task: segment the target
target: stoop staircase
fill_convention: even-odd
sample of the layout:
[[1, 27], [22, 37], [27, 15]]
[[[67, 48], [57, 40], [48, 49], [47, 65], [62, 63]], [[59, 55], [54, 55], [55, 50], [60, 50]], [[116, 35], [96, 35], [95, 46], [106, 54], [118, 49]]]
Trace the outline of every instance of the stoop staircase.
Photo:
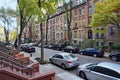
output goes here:
[[55, 77], [55, 72], [53, 71], [49, 71], [44, 73], [40, 73], [39, 70], [39, 63], [37, 62], [25, 64], [22, 63], [25, 62], [21, 59], [16, 59], [16, 57], [12, 55], [6, 54], [5, 52], [5, 48], [4, 51], [0, 48], [0, 80], [56, 80]]

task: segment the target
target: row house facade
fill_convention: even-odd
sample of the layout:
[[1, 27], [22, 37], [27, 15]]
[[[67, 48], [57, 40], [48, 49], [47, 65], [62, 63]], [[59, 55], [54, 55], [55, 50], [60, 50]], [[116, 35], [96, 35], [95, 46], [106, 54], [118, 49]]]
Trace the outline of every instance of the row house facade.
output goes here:
[[[87, 19], [87, 6], [85, 2], [84, 3], [80, 3], [75, 5], [75, 4], [73, 5], [72, 12], [72, 20], [71, 25], [72, 33], [73, 37], [72, 35], [73, 44], [82, 44], [82, 43], [87, 36], [86, 32], [85, 28], [86, 29], [88, 23], [86, 22], [88, 22]], [[54, 43], [66, 42], [68, 41], [67, 30], [66, 15], [66, 13], [64, 11], [64, 7], [62, 6], [58, 8], [60, 9], [59, 10], [60, 12], [53, 16], [49, 18], [48, 23], [48, 39], [49, 43], [53, 43], [56, 44]], [[46, 28], [46, 25], [42, 24], [45, 26], [42, 26]], [[43, 31], [46, 32], [46, 31], [47, 30]], [[45, 23], [47, 22], [42, 22]]]
[[86, 35], [88, 23], [87, 12], [87, 4], [85, 3], [81, 3], [83, 4], [78, 5], [74, 7], [73, 6], [72, 13], [72, 30], [73, 38], [72, 36], [73, 44], [78, 45], [76, 44], [81, 45], [82, 45], [84, 40], [88, 39], [87, 38], [87, 33]]
[[[73, 5], [72, 12], [72, 20], [71, 24], [72, 34], [72, 43], [76, 45], [81, 45], [83, 44], [85, 40], [91, 40], [96, 42], [96, 46], [106, 45], [110, 45], [110, 46], [114, 44], [116, 44], [114, 43], [120, 41], [119, 38], [120, 40], [120, 35], [117, 34], [118, 30], [114, 25], [110, 24], [106, 27], [102, 26], [101, 28], [95, 28], [89, 27], [89, 25], [92, 19], [92, 16], [95, 12], [95, 3], [98, 1], [102, 2], [102, 0], [72, 0], [72, 7]], [[58, 7], [58, 11], [55, 15], [49, 16], [48, 23], [48, 43], [53, 43], [53, 44], [57, 43], [64, 42], [68, 41], [67, 30], [66, 15], [64, 11], [64, 7], [63, 5]], [[36, 21], [35, 40], [36, 42], [40, 40], [40, 23], [39, 25]], [[43, 21], [42, 25], [44, 34], [44, 43], [46, 40], [46, 29], [47, 31], [46, 25], [46, 21]], [[96, 32], [93, 30], [102, 30], [106, 32], [104, 33]], [[62, 5], [62, 2], [61, 3]]]
[[[116, 45], [118, 41], [119, 43], [120, 39], [120, 36], [118, 32], [119, 32], [116, 26], [115, 28], [115, 25], [109, 24], [106, 26], [102, 26], [99, 28], [89, 28], [88, 31], [88, 39], [91, 39], [95, 41], [96, 42], [96, 46], [100, 46], [107, 45], [109, 46]], [[95, 12], [95, 4], [97, 1], [101, 2], [104, 0], [96, 0], [98, 1], [94, 0], [89, 0], [87, 1], [88, 9], [88, 26], [92, 19], [92, 16]], [[101, 30], [103, 32], [105, 33], [97, 32], [93, 31], [96, 30]]]

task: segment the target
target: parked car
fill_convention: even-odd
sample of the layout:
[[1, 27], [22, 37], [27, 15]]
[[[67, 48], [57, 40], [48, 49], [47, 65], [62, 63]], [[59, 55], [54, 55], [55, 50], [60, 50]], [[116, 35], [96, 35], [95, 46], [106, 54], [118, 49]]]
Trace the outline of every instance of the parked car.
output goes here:
[[29, 43], [29, 45], [34, 46], [38, 45], [36, 44], [38, 43]]
[[28, 53], [35, 52], [35, 48], [31, 45], [29, 45], [25, 44], [27, 45], [22, 45], [20, 46], [20, 50], [24, 51]]
[[56, 50], [60, 50], [60, 51], [66, 46], [62, 44], [56, 44], [54, 45], [53, 45], [52, 49]]
[[91, 63], [87, 63], [80, 66], [79, 65], [78, 75], [82, 78], [86, 80], [120, 80], [120, 65], [118, 64], [107, 62], [102, 62], [97, 64]]
[[78, 53], [82, 55], [87, 55], [97, 57], [103, 57], [104, 55], [104, 51], [93, 48], [87, 48], [83, 50], [78, 51], [80, 52]]
[[44, 45], [44, 48], [52, 49], [53, 45], [54, 44], [46, 44], [48, 45]]
[[109, 58], [114, 61], [120, 60], [120, 52], [112, 52], [109, 54]]
[[63, 49], [64, 52], [77, 53], [79, 52], [79, 48], [78, 48], [71, 46], [67, 46], [64, 48]]
[[76, 57], [73, 55], [69, 53], [64, 53], [66, 52], [62, 53], [58, 53], [50, 57], [49, 60], [50, 62], [60, 66], [64, 69], [75, 67], [79, 66], [79, 61], [78, 57]]

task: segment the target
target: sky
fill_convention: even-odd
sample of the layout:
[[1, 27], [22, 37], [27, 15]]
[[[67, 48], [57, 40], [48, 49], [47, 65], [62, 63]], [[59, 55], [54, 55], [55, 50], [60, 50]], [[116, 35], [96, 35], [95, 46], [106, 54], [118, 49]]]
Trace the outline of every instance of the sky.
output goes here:
[[7, 8], [8, 7], [9, 7], [15, 10], [16, 8], [16, 6], [17, 0], [0, 0], [0, 8], [3, 7]]
[[[0, 0], [0, 8], [4, 7], [5, 8], [10, 8], [16, 10], [16, 6], [17, 0]], [[16, 19], [13, 18], [14, 22], [15, 23], [11, 25], [15, 27], [16, 27]], [[3, 25], [3, 23], [4, 22], [0, 21], [0, 25]], [[11, 30], [13, 29], [12, 27]]]

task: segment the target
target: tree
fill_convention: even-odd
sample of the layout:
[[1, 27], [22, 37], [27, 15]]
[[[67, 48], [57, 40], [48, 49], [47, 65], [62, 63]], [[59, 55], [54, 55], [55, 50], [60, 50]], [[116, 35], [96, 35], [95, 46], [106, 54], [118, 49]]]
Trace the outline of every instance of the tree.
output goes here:
[[31, 4], [26, 0], [17, 0], [17, 3], [19, 7], [20, 23], [20, 32], [18, 36], [18, 40], [17, 38], [18, 42], [18, 50], [20, 48], [21, 40], [22, 33], [27, 24], [32, 16], [33, 15], [28, 13], [30, 12], [29, 9], [31, 9], [26, 7]]
[[42, 25], [42, 21], [45, 20], [46, 20], [46, 13], [50, 14], [55, 12], [56, 8], [55, 5], [57, 4], [57, 0], [28, 0], [30, 1], [26, 0], [17, 0], [19, 6], [20, 14], [20, 32], [18, 40], [19, 38], [19, 45], [21, 42], [21, 37], [23, 30], [30, 19], [33, 15], [36, 16], [37, 16], [38, 20], [39, 24], [40, 22], [41, 32], [41, 60], [44, 60], [44, 56], [43, 43], [43, 38]]
[[71, 26], [72, 14], [72, 1], [70, 0], [69, 4], [66, 3], [64, 4], [66, 17], [67, 23], [67, 27], [68, 35], [68, 39], [70, 46], [72, 43], [72, 33]]
[[[37, 17], [33, 16], [32, 16], [30, 20], [27, 25], [27, 26], [29, 29], [29, 34], [30, 42], [31, 42], [35, 33], [34, 30], [35, 32], [35, 26], [36, 28], [35, 22], [35, 18]], [[26, 31], [25, 34], [26, 36]]]
[[3, 25], [1, 24], [3, 26], [5, 35], [5, 41], [8, 45], [9, 41], [9, 37], [10, 31], [10, 27], [12, 27], [12, 23], [14, 22], [11, 16], [11, 14], [15, 13], [13, 12], [15, 11], [9, 8], [5, 9], [3, 6], [0, 10], [0, 16], [1, 20], [3, 23]]
[[90, 26], [94, 27], [98, 27], [105, 26], [109, 24], [112, 24], [116, 26], [118, 30], [119, 33], [120, 31], [120, 1], [116, 0], [103, 0], [103, 2], [96, 2], [95, 7], [95, 13], [92, 18], [92, 23], [91, 21]]
[[[57, 2], [57, 0], [56, 0], [42, 1], [38, 0], [38, 6], [41, 12], [42, 8], [44, 8], [44, 10], [45, 10], [47, 14], [51, 14], [55, 12], [56, 9], [55, 6]], [[43, 17], [45, 21], [46, 16], [44, 12], [43, 12], [42, 16], [41, 14], [38, 14], [38, 19], [40, 22], [41, 38], [41, 61], [45, 60], [44, 59], [44, 55], [43, 44], [43, 29], [42, 25]]]

